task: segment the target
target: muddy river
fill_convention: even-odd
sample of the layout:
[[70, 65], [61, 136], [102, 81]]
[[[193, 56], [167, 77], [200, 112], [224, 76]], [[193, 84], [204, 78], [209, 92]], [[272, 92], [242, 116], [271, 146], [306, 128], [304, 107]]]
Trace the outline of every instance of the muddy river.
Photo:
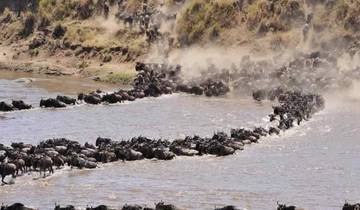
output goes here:
[[[230, 204], [249, 209], [260, 210], [276, 208], [276, 201], [286, 202], [309, 209], [330, 210], [340, 209], [345, 200], [358, 201], [360, 193], [360, 101], [355, 98], [344, 97], [340, 104], [338, 97], [327, 97], [326, 109], [314, 116], [312, 120], [278, 137], [269, 137], [238, 152], [234, 155], [221, 158], [207, 156], [191, 158], [181, 157], [171, 161], [161, 161], [147, 160], [132, 162], [106, 164], [95, 170], [76, 170], [64, 169], [45, 179], [40, 179], [38, 174], [25, 175], [16, 179], [14, 185], [0, 186], [0, 202], [6, 203], [19, 202], [42, 209], [53, 209], [54, 203], [67, 204], [84, 207], [88, 205], [107, 204], [116, 207], [126, 204], [145, 204], [150, 205], [161, 200], [172, 203], [182, 208], [203, 210]], [[220, 98], [210, 98], [175, 94], [154, 99], [144, 99], [123, 104], [94, 106], [82, 105], [58, 110], [46, 109], [38, 109], [0, 114], [0, 143], [7, 144], [19, 141], [34, 143], [53, 137], [64, 137], [82, 142], [94, 142], [98, 136], [109, 137], [117, 140], [126, 139], [140, 135], [159, 138], [176, 138], [196, 134], [207, 137], [217, 131], [229, 132], [231, 128], [250, 127], [265, 123], [267, 114], [271, 112], [271, 103], [255, 103], [249, 97], [231, 96]], [[55, 96], [59, 94], [75, 95], [79, 92], [100, 88], [108, 91], [114, 87], [77, 79], [44, 77], [10, 73], [0, 73], [0, 101], [15, 99], [21, 99], [36, 106], [42, 97]], [[18, 78], [34, 78], [30, 80]]]

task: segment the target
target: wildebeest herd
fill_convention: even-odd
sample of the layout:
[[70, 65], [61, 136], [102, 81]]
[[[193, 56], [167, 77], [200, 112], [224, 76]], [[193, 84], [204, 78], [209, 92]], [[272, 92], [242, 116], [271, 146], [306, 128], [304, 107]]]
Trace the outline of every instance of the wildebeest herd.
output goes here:
[[[355, 69], [351, 71], [341, 71], [330, 67], [336, 66], [336, 60], [333, 55], [325, 53], [314, 52], [309, 54], [302, 54], [288, 64], [278, 67], [274, 64], [266, 61], [253, 61], [247, 56], [243, 56], [240, 66], [233, 70], [228, 69], [220, 70], [210, 66], [205, 73], [198, 80], [184, 81], [182, 75], [182, 67], [177, 65], [153, 64], [137, 63], [135, 69], [138, 72], [133, 82], [133, 88], [129, 90], [121, 90], [110, 93], [106, 93], [99, 90], [91, 92], [87, 94], [80, 93], [76, 99], [68, 96], [58, 96], [55, 98], [42, 99], [40, 102], [40, 107], [64, 108], [64, 107], [82, 103], [93, 104], [99, 104], [103, 103], [108, 104], [134, 100], [146, 97], [157, 97], [161, 95], [182, 92], [191, 94], [211, 96], [221, 96], [227, 94], [230, 90], [230, 84], [235, 92], [244, 92], [248, 94], [255, 91], [254, 95], [255, 99], [260, 100], [265, 96], [263, 92], [276, 91], [277, 86], [282, 89], [301, 90], [308, 92], [320, 92], [335, 88], [347, 87], [351, 85], [349, 78], [356, 79], [360, 79], [360, 69]], [[11, 103], [0, 102], [0, 112], [6, 112], [25, 109], [30, 109], [33, 107], [20, 100]], [[269, 99], [273, 98], [274, 94], [270, 93]], [[257, 91], [260, 88], [265, 91]]]
[[[62, 108], [78, 104], [85, 103], [94, 105], [104, 103], [108, 104], [119, 103], [126, 101], [132, 101], [146, 97], [157, 97], [166, 94], [171, 94], [175, 92], [182, 92], [199, 95], [205, 95], [209, 97], [214, 96], [219, 96], [224, 95], [230, 91], [229, 87], [223, 81], [209, 78], [205, 80], [198, 85], [191, 85], [184, 82], [180, 76], [181, 68], [180, 66], [176, 66], [157, 64], [151, 64], [137, 63], [135, 68], [138, 73], [133, 82], [133, 88], [129, 90], [121, 90], [111, 93], [107, 93], [100, 90], [93, 91], [88, 94], [80, 93], [76, 99], [68, 96], [58, 96], [54, 98], [41, 99], [40, 103], [40, 107], [49, 108]], [[4, 102], [0, 102], [0, 111], [5, 112], [28, 109], [34, 108], [33, 107], [20, 100], [18, 101], [14, 100], [11, 104]]]
[[[165, 204], [164, 202], [160, 202], [155, 204], [155, 208], [148, 207], [139, 205], [125, 205], [121, 208], [112, 208], [108, 206], [104, 205], [100, 205], [95, 207], [86, 207], [86, 210], [181, 210], [175, 206], [171, 204]], [[21, 203], [14, 203], [14, 204], [7, 206], [2, 205], [1, 210], [35, 210], [35, 209], [23, 206], [25, 205]], [[55, 206], [54, 210], [76, 210], [76, 209], [73, 205], [69, 205], [61, 207], [62, 206], [54, 204], [56, 205]], [[216, 207], [213, 209], [218, 210], [240, 210], [240, 209], [234, 206], [228, 206], [220, 207], [218, 208]]]
[[[216, 132], [210, 137], [188, 136], [183, 139], [150, 139], [143, 136], [135, 137], [129, 140], [115, 141], [111, 139], [99, 137], [94, 144], [88, 143], [83, 144], [63, 138], [49, 139], [41, 142], [37, 145], [18, 143], [12, 143], [10, 147], [0, 144], [0, 173], [3, 183], [6, 184], [5, 177], [10, 176], [15, 177], [20, 174], [32, 171], [36, 171], [45, 176], [54, 172], [54, 168], [59, 169], [67, 165], [72, 168], [84, 169], [82, 168], [92, 169], [98, 167], [100, 163], [105, 163], [117, 161], [133, 161], [145, 159], [172, 160], [177, 156], [195, 156], [208, 155], [225, 156], [233, 154], [237, 151], [243, 150], [245, 145], [255, 143], [269, 135], [277, 135], [311, 118], [313, 114], [324, 108], [325, 102], [322, 96], [308, 92], [287, 89], [280, 86], [278, 87], [256, 89], [252, 87], [252, 95], [255, 101], [267, 100], [274, 101], [273, 112], [269, 114], [269, 123], [262, 127], [232, 129], [229, 134], [225, 132]], [[110, 104], [136, 100], [147, 97], [156, 97], [177, 92], [181, 92], [198, 95], [213, 96], [221, 96], [227, 94], [230, 90], [228, 83], [224, 78], [229, 76], [229, 73], [212, 75], [198, 82], [189, 82], [182, 79], [180, 66], [154, 64], [136, 63], [137, 76], [134, 80], [132, 89], [106, 93], [99, 90], [86, 94], [80, 93], [76, 99], [68, 96], [58, 96], [54, 98], [42, 99], [39, 107], [61, 108], [83, 103], [92, 104]], [[13, 101], [12, 104], [0, 102], [0, 111], [12, 111], [32, 108], [32, 106], [20, 101]], [[299, 209], [295, 207], [279, 204], [278, 210]], [[357, 209], [358, 205], [345, 204], [343, 209]], [[129, 207], [122, 209], [152, 209], [138, 206], [133, 208]], [[319, 55], [310, 55], [309, 59], [316, 60]], [[61, 207], [57, 205], [56, 209], [71, 209], [74, 207]], [[278, 79], [283, 79], [284, 75], [289, 74], [284, 72]], [[217, 209], [237, 209], [230, 207], [225, 207]], [[110, 209], [100, 207], [88, 209]], [[1, 209], [13, 209], [5, 206]], [[171, 209], [157, 207], [154, 209]], [[236, 78], [241, 79], [244, 74]], [[15, 209], [27, 209], [24, 207]]]
[[[11, 147], [0, 145], [0, 173], [4, 184], [4, 178], [9, 175], [15, 176], [28, 171], [36, 171], [53, 173], [53, 167], [60, 168], [66, 164], [71, 167], [95, 169], [99, 163], [106, 163], [120, 160], [125, 161], [132, 161], [146, 159], [170, 160], [177, 156], [194, 156], [209, 155], [224, 156], [233, 154], [238, 150], [243, 150], [244, 145], [258, 142], [260, 138], [270, 135], [279, 135], [281, 131], [285, 131], [309, 118], [324, 107], [324, 99], [319, 95], [295, 91], [288, 91], [280, 87], [273, 89], [257, 90], [253, 92], [253, 98], [258, 101], [266, 99], [277, 101], [277, 105], [273, 107], [273, 113], [269, 114], [270, 123], [263, 127], [256, 127], [252, 129], [242, 128], [232, 129], [230, 135], [224, 132], [217, 132], [210, 137], [188, 136], [183, 139], [151, 139], [141, 136], [128, 140], [116, 141], [106, 138], [99, 137], [94, 145], [89, 143], [82, 145], [77, 142], [62, 138], [46, 140], [37, 145], [18, 143], [12, 143]], [[77, 99], [66, 96], [57, 96], [56, 98], [42, 99], [40, 103], [41, 107], [61, 108], [79, 103], [97, 104], [104, 103], [109, 104], [135, 100], [146, 97], [155, 97], [176, 92], [184, 92], [198, 95], [215, 96], [224, 95], [230, 91], [229, 87], [223, 80], [203, 79], [199, 84], [186, 82], [180, 76], [181, 66], [137, 63], [135, 68], [138, 73], [134, 81], [133, 88], [129, 90], [121, 90], [111, 93], [105, 93], [101, 91], [95, 91], [88, 94], [79, 94]], [[12, 105], [2, 102], [0, 107], [7, 111], [33, 108], [21, 101], [13, 101]]]
[[[72, 167], [83, 168], [96, 168], [98, 163], [106, 163], [120, 160], [125, 161], [132, 161], [144, 159], [149, 159], [170, 160], [177, 156], [197, 156], [209, 154], [209, 155], [224, 156], [234, 154], [236, 150], [243, 150], [245, 144], [249, 144], [258, 142], [260, 138], [269, 135], [278, 135], [282, 131], [292, 128], [297, 122], [298, 126], [304, 120], [308, 120], [312, 115], [320, 110], [324, 107], [324, 100], [320, 95], [309, 94], [293, 91], [285, 91], [280, 88], [261, 94], [270, 95], [272, 100], [277, 99], [278, 105], [273, 107], [273, 112], [269, 116], [270, 120], [272, 124], [266, 127], [257, 127], [253, 129], [240, 128], [236, 129], [232, 129], [229, 135], [224, 132], [217, 132], [212, 137], [188, 136], [183, 139], [175, 139], [171, 140], [159, 139], [151, 139], [141, 136], [130, 139], [131, 140], [116, 141], [106, 138], [99, 137], [96, 141], [95, 145], [88, 143], [82, 145], [77, 142], [66, 139], [49, 139], [41, 142], [37, 145], [26, 144], [22, 143], [12, 143], [10, 148], [0, 144], [0, 173], [2, 178], [2, 182], [5, 183], [4, 178], [9, 175], [15, 176], [30, 170], [46, 173], [46, 172], [53, 173], [53, 166], [60, 168], [66, 164]], [[171, 85], [163, 82], [155, 83], [144, 82], [142, 78], [135, 87], [140, 88], [145, 95], [157, 96], [162, 94], [168, 87], [171, 92]], [[159, 78], [161, 76], [153, 76], [154, 73], [149, 73], [149, 76], [143, 76], [147, 79]], [[258, 93], [254, 92], [254, 98], [259, 100]], [[133, 89], [133, 93], [139, 93], [139, 89]], [[141, 73], [147, 74], [146, 70]], [[273, 123], [278, 121], [277, 125]], [[165, 74], [165, 78], [169, 76]], [[119, 96], [115, 93], [115, 97]], [[175, 74], [170, 77], [175, 77]], [[98, 96], [90, 95], [94, 97]]]
[[[125, 205], [121, 208], [112, 208], [106, 205], [101, 205], [94, 207], [86, 207], [86, 210], [180, 210], [180, 208], [178, 208], [174, 205], [170, 204], [165, 204], [164, 202], [160, 202], [155, 204], [155, 208], [138, 205]], [[3, 204], [1, 207], [1, 210], [35, 210], [35, 209], [27, 207], [24, 204], [20, 203], [15, 203], [7, 206]], [[277, 210], [304, 210], [303, 208], [299, 208], [295, 206], [288, 206], [284, 204], [279, 204], [278, 202], [278, 205]], [[359, 210], [360, 206], [360, 204], [350, 204], [346, 201], [342, 209], [343, 210]], [[75, 206], [72, 205], [62, 206], [55, 204], [55, 206], [54, 210], [76, 210]], [[213, 209], [218, 210], [241, 210], [241, 209], [231, 205], [227, 205], [229, 206], [220, 207], [216, 207]]]

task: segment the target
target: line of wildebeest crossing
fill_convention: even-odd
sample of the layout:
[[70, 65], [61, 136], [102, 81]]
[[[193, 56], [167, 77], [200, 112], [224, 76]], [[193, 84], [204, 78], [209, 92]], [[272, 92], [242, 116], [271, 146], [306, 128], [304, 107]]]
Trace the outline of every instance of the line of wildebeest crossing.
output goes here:
[[[262, 138], [271, 135], [277, 135], [311, 118], [313, 114], [324, 108], [324, 99], [320, 95], [296, 91], [290, 91], [280, 87], [270, 89], [253, 91], [253, 98], [257, 101], [267, 100], [276, 101], [272, 112], [269, 116], [269, 123], [262, 127], [256, 127], [252, 129], [243, 128], [231, 129], [230, 135], [224, 132], [215, 132], [212, 137], [188, 136], [183, 139], [152, 139], [141, 136], [127, 140], [117, 141], [107, 138], [97, 138], [95, 144], [87, 143], [83, 144], [63, 138], [56, 138], [43, 141], [37, 145], [27, 144], [20, 142], [7, 146], [0, 144], [0, 173], [3, 184], [7, 184], [4, 179], [8, 176], [14, 177], [32, 171], [37, 171], [44, 176], [52, 174], [54, 169], [60, 169], [66, 165], [80, 169], [86, 168], [91, 169], [96, 168], [99, 164], [117, 161], [133, 161], [145, 159], [171, 160], [178, 156], [197, 156], [206, 155], [225, 156], [233, 154], [239, 150], [243, 150], [245, 145], [256, 143]], [[133, 88], [129, 90], [121, 90], [110, 93], [99, 91], [94, 91], [88, 94], [79, 94], [77, 99], [66, 96], [58, 96], [54, 98], [42, 99], [39, 107], [61, 108], [81, 103], [94, 104], [110, 104], [150, 97], [155, 97], [176, 92], [183, 92], [191, 94], [211, 96], [222, 96], [230, 91], [228, 85], [220, 80], [208, 79], [198, 84], [183, 81], [179, 75], [182, 68], [177, 66], [137, 63], [136, 68], [138, 73], [135, 79]], [[32, 106], [20, 101], [13, 101], [12, 104], [0, 102], [0, 111], [12, 111], [32, 108]], [[137, 205], [133, 206], [125, 205], [122, 210], [139, 210], [143, 209], [168, 210], [179, 209], [174, 206], [157, 203], [154, 209]], [[2, 206], [0, 210], [29, 209], [19, 202], [10, 206]], [[298, 209], [296, 207], [279, 204], [278, 210]], [[239, 209], [233, 206], [228, 206], [214, 209], [220, 210], [228, 210]], [[86, 208], [100, 210], [113, 209], [102, 205], [94, 208]], [[72, 206], [62, 207], [56, 205], [55, 210], [66, 209], [76, 209]]]
[[[223, 82], [219, 80], [210, 79], [210, 78], [202, 82], [198, 85], [194, 85], [188, 84], [180, 78], [181, 67], [168, 65], [136, 63], [136, 67], [137, 75], [133, 82], [133, 88], [129, 90], [120, 90], [112, 93], [108, 93], [98, 90], [92, 92], [88, 94], [80, 93], [76, 99], [68, 96], [61, 96], [59, 95], [55, 98], [41, 99], [39, 105], [43, 108], [63, 108], [77, 104], [86, 103], [95, 105], [104, 103], [109, 104], [120, 103], [126, 101], [132, 101], [147, 97], [158, 97], [164, 94], [171, 94], [177, 92], [182, 92], [200, 95], [205, 95], [209, 97], [214, 96], [219, 96], [224, 95], [230, 91], [229, 87]], [[0, 111], [5, 112], [32, 109], [33, 107], [21, 100], [13, 100], [11, 104], [4, 101], [0, 102]]]
[[[133, 161], [146, 159], [170, 160], [178, 156], [197, 156], [206, 155], [225, 156], [233, 154], [237, 151], [243, 150], [245, 145], [255, 143], [266, 136], [277, 135], [311, 118], [313, 114], [323, 109], [325, 104], [323, 97], [319, 95], [306, 92], [290, 90], [282, 87], [278, 87], [251, 91], [255, 101], [267, 100], [274, 101], [273, 112], [269, 114], [269, 123], [262, 127], [255, 127], [251, 129], [243, 128], [231, 129], [230, 135], [224, 132], [215, 132], [212, 137], [188, 136], [183, 139], [151, 139], [141, 136], [127, 140], [117, 141], [107, 138], [97, 138], [95, 144], [86, 143], [82, 145], [78, 142], [62, 138], [49, 139], [41, 142], [37, 145], [26, 144], [21, 142], [13, 143], [9, 147], [0, 143], [0, 173], [3, 184], [7, 184], [4, 179], [8, 176], [14, 177], [32, 171], [37, 171], [44, 176], [52, 174], [54, 169], [60, 169], [66, 165], [80, 169], [86, 168], [91, 169], [96, 168], [99, 164], [117, 161]], [[137, 63], [136, 67], [137, 75], [134, 81], [132, 90], [121, 90], [109, 93], [98, 90], [87, 94], [82, 93], [78, 95], [77, 99], [67, 96], [59, 96], [55, 98], [41, 99], [40, 108], [62, 108], [84, 103], [89, 104], [110, 104], [150, 97], [156, 97], [166, 94], [181, 92], [198, 95], [213, 96], [221, 96], [227, 94], [230, 90], [229, 85], [221, 80], [209, 78], [205, 79], [198, 83], [184, 81], [180, 75], [181, 67], [177, 66]], [[20, 100], [11, 103], [0, 102], [0, 111], [6, 112], [34, 108]], [[155, 209], [136, 205], [125, 205], [121, 210], [168, 210], [179, 209], [174, 206], [161, 203], [155, 204]], [[1, 210], [21, 210], [30, 209], [19, 203], [8, 206], [2, 205]], [[278, 204], [278, 210], [294, 210], [300, 208]], [[359, 204], [353, 205], [346, 203], [342, 210], [359, 209]], [[105, 210], [113, 208], [102, 205], [94, 208], [89, 206], [88, 210]], [[74, 206], [61, 207], [57, 205], [55, 210], [73, 210]], [[239, 208], [232, 206], [226, 206], [215, 210], [234, 210]]]
[[10, 147], [0, 144], [0, 172], [3, 184], [6, 176], [10, 175], [14, 176], [31, 170], [38, 171], [45, 174], [46, 172], [53, 173], [53, 167], [60, 168], [66, 164], [72, 167], [83, 168], [96, 168], [99, 163], [106, 163], [120, 160], [125, 161], [132, 161], [144, 159], [149, 159], [170, 160], [177, 156], [200, 156], [206, 154], [220, 156], [225, 156], [234, 154], [236, 150], [243, 150], [245, 144], [257, 143], [260, 138], [270, 135], [279, 135], [281, 131], [285, 131], [291, 128], [296, 124], [300, 125], [303, 120], [308, 120], [312, 115], [320, 110], [324, 107], [324, 100], [320, 95], [304, 94], [300, 92], [284, 91], [278, 88], [265, 94], [268, 96], [274, 97], [278, 100], [279, 105], [273, 107], [273, 113], [270, 114], [270, 121], [277, 121], [277, 126], [261, 127], [256, 127], [252, 129], [240, 128], [236, 129], [232, 129], [229, 135], [224, 132], [217, 132], [211, 138], [196, 136], [188, 136], [183, 139], [166, 140], [164, 139], [151, 139], [141, 136], [133, 138], [129, 140], [117, 141], [107, 138], [97, 138], [95, 145], [88, 143], [82, 145], [78, 142], [69, 140], [64, 138], [50, 139], [41, 142], [37, 145], [26, 144], [22, 143], [12, 143]]
[[[130, 205], [126, 204], [121, 208], [113, 208], [106, 205], [99, 205], [95, 207], [86, 207], [86, 210], [180, 210], [180, 208], [176, 207], [177, 206], [171, 204], [167, 204], [163, 202], [160, 202], [155, 204], [155, 208], [145, 206], [137, 205]], [[15, 203], [7, 206], [3, 204], [1, 207], [1, 210], [35, 210], [34, 208], [26, 207], [24, 204], [20, 203]], [[342, 208], [342, 210], [356, 210], [360, 209], [360, 205], [359, 203], [355, 204], [350, 204], [346, 201]], [[305, 209], [294, 206], [288, 206], [284, 204], [279, 204], [278, 202], [277, 210], [303, 210]], [[76, 208], [72, 205], [62, 206], [55, 204], [55, 206], [54, 210], [75, 210], [78, 208]], [[229, 206], [219, 207], [215, 207], [212, 209], [217, 210], [240, 210], [242, 209], [232, 205], [227, 205]]]

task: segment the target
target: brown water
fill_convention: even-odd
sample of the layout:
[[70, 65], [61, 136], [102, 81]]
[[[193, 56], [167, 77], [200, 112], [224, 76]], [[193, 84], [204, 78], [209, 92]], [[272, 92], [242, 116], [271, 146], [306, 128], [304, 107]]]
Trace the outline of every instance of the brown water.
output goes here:
[[[327, 101], [327, 108], [305, 124], [277, 137], [270, 137], [255, 145], [247, 146], [245, 150], [229, 157], [219, 158], [210, 156], [190, 158], [181, 157], [171, 161], [158, 161], [148, 160], [133, 162], [106, 164], [95, 170], [68, 170], [58, 171], [55, 175], [44, 179], [38, 179], [38, 174], [27, 175], [16, 179], [14, 185], [0, 187], [0, 202], [10, 203], [18, 201], [43, 209], [52, 209], [55, 202], [85, 207], [86, 205], [109, 204], [115, 207], [128, 203], [146, 204], [150, 205], [161, 200], [173, 203], [181, 207], [191, 209], [212, 209], [217, 205], [231, 204], [248, 209], [275, 209], [277, 201], [291, 203], [305, 208], [326, 210], [339, 209], [345, 200], [358, 201], [360, 194], [360, 154], [359, 136], [360, 109], [359, 100], [338, 104], [330, 97]], [[241, 97], [209, 98], [184, 95], [173, 95], [152, 99], [145, 99], [134, 102], [109, 106], [101, 105], [97, 106], [85, 105], [60, 110], [42, 109], [9, 113], [0, 115], [0, 143], [8, 144], [13, 141], [36, 143], [47, 138], [56, 137], [67, 137], [74, 140], [94, 142], [97, 136], [109, 137], [120, 140], [139, 135], [167, 138], [175, 138], [192, 134], [209, 135], [218, 130], [228, 131], [241, 126], [249, 127], [259, 124], [264, 124], [265, 117], [271, 110], [270, 104], [256, 104], [250, 99]], [[16, 83], [12, 78], [0, 79], [0, 100], [18, 98], [37, 104], [42, 96], [56, 96], [57, 92], [69, 92], [65, 89], [54, 91], [35, 84]], [[50, 84], [54, 79], [49, 79]]]

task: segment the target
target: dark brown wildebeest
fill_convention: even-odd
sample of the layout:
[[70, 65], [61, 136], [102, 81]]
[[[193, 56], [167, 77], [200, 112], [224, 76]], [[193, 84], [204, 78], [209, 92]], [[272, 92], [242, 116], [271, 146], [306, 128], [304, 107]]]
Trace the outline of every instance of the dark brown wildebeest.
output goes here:
[[46, 175], [46, 171], [48, 170], [50, 174], [53, 173], [54, 173], [54, 171], [52, 167], [53, 166], [53, 162], [51, 158], [47, 156], [40, 158], [38, 162], [39, 172], [40, 170], [40, 176], [42, 171], [44, 172], [44, 178]]
[[2, 179], [2, 183], [7, 184], [9, 184], [4, 181], [4, 180], [6, 176], [11, 175], [12, 175], [14, 179], [15, 178], [16, 168], [15, 164], [7, 163], [2, 163], [4, 164], [0, 164], [0, 174]]

